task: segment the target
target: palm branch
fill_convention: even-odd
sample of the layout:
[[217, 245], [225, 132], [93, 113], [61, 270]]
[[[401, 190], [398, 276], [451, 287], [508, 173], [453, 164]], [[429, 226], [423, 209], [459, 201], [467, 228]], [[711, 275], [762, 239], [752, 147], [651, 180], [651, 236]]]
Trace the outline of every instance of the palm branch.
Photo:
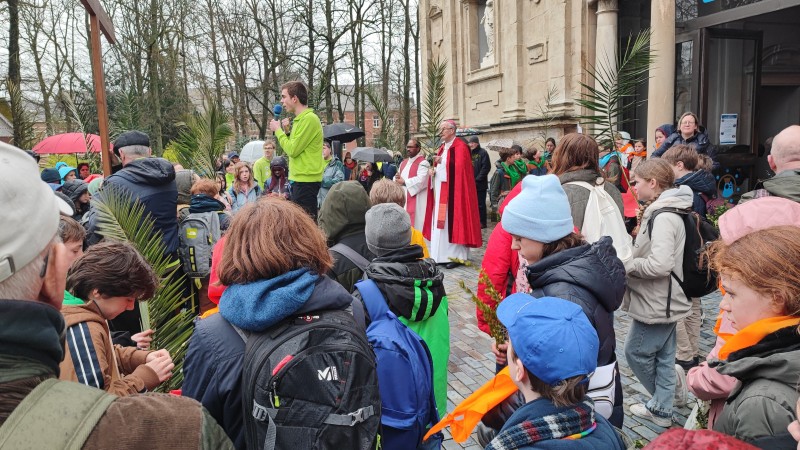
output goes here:
[[185, 278], [176, 271], [179, 265], [178, 260], [173, 260], [167, 255], [160, 231], [154, 229], [153, 219], [145, 211], [144, 205], [130, 194], [112, 186], [105, 186], [100, 194], [92, 199], [92, 207], [96, 212], [99, 233], [106, 239], [128, 242], [135, 247], [152, 267], [160, 282], [154, 297], [146, 302], [139, 302], [143, 329], [154, 329], [152, 348], [164, 348], [168, 350], [175, 364], [174, 375], [171, 379], [159, 386], [159, 391], [167, 391], [180, 387], [183, 379], [182, 367], [189, 339], [193, 330], [192, 322], [193, 316], [190, 312], [182, 309], [185, 301], [184, 294]]
[[618, 119], [627, 109], [637, 106], [646, 100], [636, 100], [636, 88], [649, 78], [649, 71], [654, 61], [654, 54], [650, 48], [651, 30], [645, 28], [634, 37], [629, 37], [625, 50], [615, 63], [607, 57], [595, 66], [590, 66], [587, 71], [593, 83], [581, 83], [584, 93], [576, 102], [591, 113], [578, 117], [587, 122], [598, 143], [613, 148]]
[[30, 149], [36, 144], [37, 140], [36, 134], [34, 128], [34, 121], [29, 112], [25, 109], [23, 101], [22, 92], [18, 85], [8, 79], [6, 83], [11, 100], [10, 104], [14, 127], [19, 131], [20, 142], [13, 142], [13, 144], [19, 148], [26, 149]]
[[375, 109], [381, 124], [380, 132], [372, 146], [394, 150], [400, 147], [399, 142], [399, 138], [389, 107], [388, 102], [384, 101], [378, 93], [373, 89], [366, 89], [366, 94], [370, 102]]
[[229, 123], [229, 117], [213, 98], [205, 97], [205, 112], [191, 114], [185, 122], [178, 124], [180, 131], [178, 137], [168, 145], [167, 149], [173, 151], [180, 164], [187, 168], [192, 169], [201, 176], [213, 178], [216, 170], [217, 161], [224, 152], [227, 141], [234, 135]]
[[430, 62], [427, 72], [426, 79], [427, 77], [425, 96], [423, 107], [423, 113], [424, 119], [422, 123], [422, 129], [427, 141], [423, 143], [422, 148], [426, 153], [431, 154], [438, 146], [438, 127], [440, 123], [444, 118], [446, 103], [446, 97], [445, 76], [448, 62], [437, 59]]

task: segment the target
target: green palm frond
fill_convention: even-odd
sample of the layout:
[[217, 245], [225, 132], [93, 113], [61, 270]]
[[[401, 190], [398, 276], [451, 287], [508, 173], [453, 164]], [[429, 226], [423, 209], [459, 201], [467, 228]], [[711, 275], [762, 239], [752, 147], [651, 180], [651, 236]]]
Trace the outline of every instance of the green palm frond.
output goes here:
[[142, 128], [141, 117], [138, 96], [134, 90], [116, 93], [112, 98], [115, 107], [113, 113], [110, 118], [110, 138], [113, 140], [122, 133], [131, 130], [137, 130]]
[[592, 113], [579, 117], [587, 122], [593, 134], [599, 143], [613, 146], [618, 118], [627, 110], [640, 104], [645, 100], [636, 100], [636, 89], [649, 78], [649, 71], [654, 61], [654, 53], [650, 50], [651, 30], [647, 29], [642, 31], [634, 37], [629, 37], [625, 50], [617, 60], [616, 65], [610, 64], [608, 58], [604, 60], [598, 55], [599, 64], [589, 67], [588, 73], [594, 84], [580, 83], [584, 91], [581, 98], [575, 101]]
[[439, 141], [438, 132], [438, 127], [440, 123], [444, 118], [446, 103], [446, 93], [445, 78], [447, 66], [447, 61], [436, 59], [429, 63], [426, 79], [426, 87], [425, 98], [423, 104], [423, 116], [422, 129], [426, 137], [427, 141], [422, 143], [423, 150], [430, 155], [438, 146]]
[[6, 83], [11, 100], [11, 115], [14, 121], [14, 126], [19, 130], [20, 142], [11, 142], [16, 146], [23, 149], [30, 149], [36, 144], [38, 140], [34, 130], [34, 120], [29, 112], [25, 109], [22, 95], [22, 91], [19, 86], [14, 83], [9, 79]]
[[164, 348], [168, 350], [175, 364], [174, 375], [170, 380], [159, 386], [160, 392], [178, 388], [182, 384], [183, 376], [181, 371], [189, 339], [193, 330], [192, 322], [193, 316], [190, 312], [181, 309], [185, 304], [184, 291], [185, 278], [176, 271], [180, 262], [171, 259], [166, 254], [161, 232], [154, 229], [154, 223], [151, 217], [145, 214], [144, 205], [125, 191], [106, 186], [99, 195], [92, 199], [92, 207], [97, 213], [97, 221], [99, 232], [105, 239], [128, 242], [136, 248], [151, 266], [161, 282], [153, 298], [145, 302], [140, 302], [139, 307], [142, 314], [143, 329], [153, 328], [154, 332], [152, 347], [157, 349]]
[[400, 139], [388, 103], [383, 100], [378, 92], [373, 89], [366, 89], [366, 94], [375, 111], [378, 116], [381, 125], [380, 132], [373, 144], [376, 147], [383, 147], [394, 151], [400, 147]]
[[189, 116], [185, 122], [177, 124], [180, 128], [179, 136], [168, 145], [167, 149], [173, 151], [179, 162], [183, 167], [192, 169], [201, 176], [213, 178], [216, 168], [216, 162], [224, 152], [226, 142], [234, 135], [229, 123], [229, 117], [213, 98], [207, 97], [205, 101], [205, 111], [201, 113], [196, 113]]

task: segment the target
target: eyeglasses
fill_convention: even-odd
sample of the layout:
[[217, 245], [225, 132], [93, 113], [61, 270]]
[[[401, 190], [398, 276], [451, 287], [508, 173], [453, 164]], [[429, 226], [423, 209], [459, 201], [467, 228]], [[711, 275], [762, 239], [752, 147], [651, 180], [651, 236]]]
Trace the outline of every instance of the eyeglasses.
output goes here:
[[417, 146], [411, 145], [407, 145], [406, 148], [408, 149], [417, 148]]

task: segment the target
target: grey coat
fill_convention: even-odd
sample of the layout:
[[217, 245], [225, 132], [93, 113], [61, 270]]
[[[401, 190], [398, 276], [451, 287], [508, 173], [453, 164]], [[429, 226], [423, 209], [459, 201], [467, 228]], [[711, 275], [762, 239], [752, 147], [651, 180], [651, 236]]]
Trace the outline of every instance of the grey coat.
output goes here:
[[683, 256], [686, 235], [683, 218], [677, 214], [669, 213], [658, 214], [653, 224], [653, 236], [650, 237], [648, 224], [654, 212], [665, 207], [692, 208], [693, 192], [687, 185], [665, 191], [644, 212], [640, 229], [633, 246], [633, 259], [627, 264], [628, 286], [623, 304], [623, 309], [627, 308], [628, 314], [637, 321], [649, 324], [664, 323], [673, 323], [689, 315], [692, 300], [687, 298], [677, 281], [669, 274], [672, 270], [679, 278], [683, 279]]
[[570, 207], [574, 225], [579, 229], [582, 229], [585, 214], [585, 210], [590, 196], [590, 191], [583, 187], [576, 185], [568, 185], [569, 182], [580, 181], [598, 185], [602, 184], [607, 193], [613, 198], [618, 207], [622, 216], [624, 210], [623, 203], [620, 191], [611, 183], [606, 183], [602, 174], [586, 169], [564, 173], [558, 177], [570, 203]]
[[800, 338], [795, 327], [788, 327], [772, 333], [753, 346], [731, 353], [726, 361], [713, 361], [710, 365], [715, 366], [719, 373], [737, 378], [738, 382], [730, 394], [722, 411], [714, 424], [714, 430], [730, 435], [745, 441], [751, 441], [763, 437], [784, 433], [788, 425], [796, 419], [795, 408], [798, 397], [797, 386], [800, 379]]

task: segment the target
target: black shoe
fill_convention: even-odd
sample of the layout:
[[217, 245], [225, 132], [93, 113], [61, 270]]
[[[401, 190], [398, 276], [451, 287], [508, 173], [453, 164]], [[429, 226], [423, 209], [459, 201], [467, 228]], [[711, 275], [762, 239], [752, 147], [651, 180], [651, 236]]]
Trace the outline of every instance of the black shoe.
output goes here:
[[448, 269], [453, 269], [459, 266], [460, 266], [460, 264], [456, 262], [451, 262], [449, 263], [448, 263], [444, 266]]
[[676, 358], [675, 363], [681, 366], [687, 373], [691, 368], [695, 367], [699, 365], [699, 357], [694, 357], [691, 361], [686, 361], [680, 360]]

